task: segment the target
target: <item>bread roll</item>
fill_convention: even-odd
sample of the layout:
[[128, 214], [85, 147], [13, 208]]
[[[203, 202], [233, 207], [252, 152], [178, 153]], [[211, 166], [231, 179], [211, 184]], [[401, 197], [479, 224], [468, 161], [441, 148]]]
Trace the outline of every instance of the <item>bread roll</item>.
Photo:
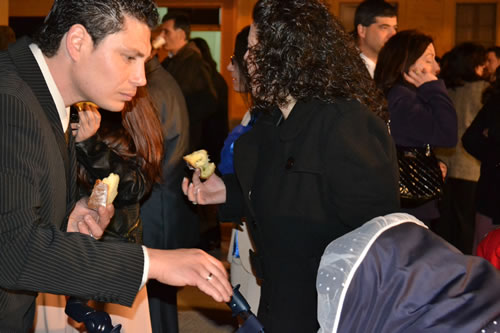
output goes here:
[[215, 164], [210, 162], [207, 151], [202, 149], [194, 152], [190, 154], [183, 157], [186, 162], [194, 169], [200, 169], [201, 175], [200, 173], [200, 178], [205, 179], [209, 178], [213, 174], [215, 170]]
[[113, 173], [112, 172], [109, 176], [101, 180], [97, 180], [95, 184], [88, 203], [88, 207], [92, 209], [97, 210], [99, 206], [105, 206], [112, 203], [116, 197], [118, 192], [117, 190], [119, 182], [119, 176]]

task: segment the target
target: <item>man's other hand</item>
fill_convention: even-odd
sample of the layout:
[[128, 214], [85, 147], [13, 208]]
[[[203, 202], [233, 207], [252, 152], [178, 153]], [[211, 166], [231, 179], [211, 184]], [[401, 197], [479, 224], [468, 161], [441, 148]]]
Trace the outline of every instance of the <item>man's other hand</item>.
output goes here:
[[150, 260], [150, 265], [148, 278], [157, 280], [162, 283], [174, 286], [195, 286], [218, 302], [228, 302], [232, 294], [232, 287], [228, 280], [228, 276], [224, 267], [220, 261], [201, 250], [195, 249], [159, 250], [148, 248], [148, 253]]

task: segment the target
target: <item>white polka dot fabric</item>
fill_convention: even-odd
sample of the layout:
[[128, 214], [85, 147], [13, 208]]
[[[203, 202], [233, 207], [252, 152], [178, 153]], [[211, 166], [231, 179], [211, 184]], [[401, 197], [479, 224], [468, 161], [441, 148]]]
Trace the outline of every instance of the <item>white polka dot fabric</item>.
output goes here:
[[479, 332], [484, 333], [500, 333], [500, 314], [499, 317], [495, 320], [494, 320], [490, 323], [484, 328]]
[[375, 218], [369, 221], [362, 226], [339, 238], [330, 243], [325, 250], [320, 263], [316, 284], [318, 295], [318, 321], [320, 325], [319, 333], [333, 333], [337, 332], [344, 299], [350, 282], [374, 241], [385, 231], [402, 223], [414, 223], [426, 228], [424, 224], [413, 216], [402, 213], [396, 213]]

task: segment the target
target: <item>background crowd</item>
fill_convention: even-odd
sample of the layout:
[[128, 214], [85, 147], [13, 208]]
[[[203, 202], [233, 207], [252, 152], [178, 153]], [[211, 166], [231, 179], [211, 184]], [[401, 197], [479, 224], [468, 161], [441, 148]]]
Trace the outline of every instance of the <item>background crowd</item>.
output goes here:
[[[0, 331], [27, 332], [32, 326], [37, 292], [35, 332], [75, 331], [81, 328], [63, 314], [66, 295], [94, 301], [93, 307], [116, 314], [112, 320], [123, 324], [125, 332], [178, 332], [177, 286], [194, 285], [218, 301], [227, 301], [236, 284], [268, 332], [315, 332], [332, 328], [347, 332], [370, 332], [361, 324], [366, 318], [373, 332], [419, 332], [425, 322], [436, 331], [480, 331], [500, 319], [500, 273], [482, 258], [462, 255], [480, 255], [500, 268], [500, 114], [500, 47], [486, 48], [472, 41], [459, 44], [438, 58], [432, 37], [419, 30], [398, 31], [397, 9], [385, 1], [365, 0], [356, 9], [353, 31], [348, 33], [320, 0], [258, 0], [252, 12], [252, 23], [236, 34], [233, 57], [223, 60], [233, 79], [229, 87], [217, 69], [205, 39], [190, 38], [191, 24], [186, 13], [170, 11], [159, 22], [153, 1], [142, 0], [132, 7], [121, 0], [109, 6], [100, 1], [58, 0], [34, 40], [22, 38], [16, 42], [9, 27], [2, 28], [0, 62], [0, 243], [0, 301]], [[92, 212], [85, 201], [95, 182], [113, 172], [121, 177], [115, 204]], [[181, 156], [203, 148], [219, 168], [206, 180], [187, 168]], [[228, 256], [229, 276], [220, 262], [204, 252], [220, 247], [220, 222], [234, 223]], [[386, 277], [393, 274], [399, 278], [402, 290], [431, 279], [431, 286], [422, 292], [435, 293], [435, 300], [411, 292], [391, 294], [391, 305], [378, 288], [396, 289]], [[248, 109], [239, 126], [228, 128], [228, 88], [240, 93]], [[339, 250], [362, 253], [367, 243], [356, 243], [359, 231], [377, 239], [360, 265], [337, 263]], [[341, 317], [334, 289], [347, 294], [345, 308], [378, 309], [380, 315], [354, 310]], [[421, 304], [414, 317], [403, 318], [416, 326], [400, 324], [395, 316], [403, 316], [395, 304]], [[468, 317], [462, 321], [436, 315], [443, 309], [460, 314], [467, 308]], [[330, 274], [346, 279], [354, 265], [352, 287], [330, 282]], [[426, 279], [420, 279], [426, 265], [438, 266], [450, 276], [430, 269]], [[403, 165], [409, 158], [417, 161], [410, 176]], [[102, 79], [98, 87], [88, 83], [88, 73]], [[46, 309], [50, 302], [61, 304], [58, 314]], [[406, 276], [397, 275], [394, 268], [407, 265]], [[372, 287], [364, 297], [353, 290]], [[102, 22], [84, 16], [99, 12]], [[72, 260], [78, 256], [85, 264], [77, 268]], [[371, 286], [374, 274], [380, 277], [380, 285]], [[450, 298], [474, 300], [450, 304]], [[160, 59], [159, 48], [169, 56]], [[131, 310], [110, 303], [132, 306]]]

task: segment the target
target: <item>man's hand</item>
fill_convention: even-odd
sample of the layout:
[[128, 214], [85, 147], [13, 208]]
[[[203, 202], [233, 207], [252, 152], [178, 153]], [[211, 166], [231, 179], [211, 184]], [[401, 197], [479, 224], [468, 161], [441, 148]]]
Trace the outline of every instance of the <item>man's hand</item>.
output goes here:
[[148, 278], [157, 280], [162, 283], [174, 286], [195, 286], [218, 302], [228, 302], [232, 294], [232, 288], [228, 280], [227, 273], [222, 263], [202, 250], [195, 249], [162, 250], [148, 249], [150, 264]]
[[114, 207], [111, 203], [105, 207], [99, 207], [98, 212], [88, 208], [88, 197], [80, 199], [76, 204], [75, 207], [71, 213], [68, 221], [67, 232], [79, 232], [90, 236], [95, 239], [99, 239], [108, 225], [114, 213]]

